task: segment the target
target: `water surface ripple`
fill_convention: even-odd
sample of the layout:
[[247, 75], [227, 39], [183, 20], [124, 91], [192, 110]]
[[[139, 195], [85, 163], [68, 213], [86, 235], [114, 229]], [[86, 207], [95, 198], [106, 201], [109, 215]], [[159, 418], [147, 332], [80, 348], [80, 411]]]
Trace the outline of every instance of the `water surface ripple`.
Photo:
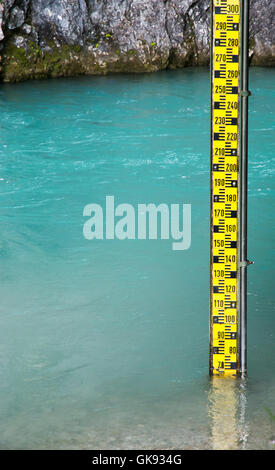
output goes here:
[[[0, 445], [2, 449], [55, 448], [126, 449], [273, 448], [275, 440], [275, 384], [274, 340], [274, 193], [274, 69], [251, 69], [249, 125], [249, 256], [256, 264], [249, 268], [248, 377], [245, 382], [219, 381], [210, 382], [208, 376], [209, 172], [209, 70], [196, 68], [157, 74], [80, 78], [30, 82], [13, 85], [2, 84], [0, 90], [0, 190], [1, 194], [0, 295]], [[188, 251], [172, 252], [170, 240], [87, 241], [82, 236], [84, 206], [92, 202], [104, 205], [105, 195], [114, 195], [116, 203], [192, 203], [192, 245]]]

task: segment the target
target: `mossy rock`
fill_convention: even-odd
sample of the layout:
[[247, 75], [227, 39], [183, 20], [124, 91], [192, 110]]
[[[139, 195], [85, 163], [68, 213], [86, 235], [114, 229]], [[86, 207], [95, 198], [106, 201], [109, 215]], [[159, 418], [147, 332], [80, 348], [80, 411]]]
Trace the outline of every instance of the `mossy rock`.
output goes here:
[[18, 48], [11, 42], [6, 45], [3, 55], [2, 72], [2, 77], [5, 82], [13, 82], [20, 81], [32, 78], [42, 78], [51, 77], [72, 76], [85, 73], [85, 68], [83, 65], [83, 60], [79, 60], [81, 55], [81, 47], [65, 45], [61, 47], [57, 47], [51, 40], [49, 43], [50, 51], [45, 51], [41, 50], [38, 44], [31, 40], [26, 49], [22, 47]]

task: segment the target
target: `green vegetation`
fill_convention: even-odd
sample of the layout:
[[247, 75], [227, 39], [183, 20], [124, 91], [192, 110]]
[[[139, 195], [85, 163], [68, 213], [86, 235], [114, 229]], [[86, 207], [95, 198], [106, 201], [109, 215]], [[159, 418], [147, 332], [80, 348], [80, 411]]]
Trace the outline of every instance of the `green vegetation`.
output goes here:
[[[53, 40], [49, 39], [46, 43], [47, 47], [41, 48], [37, 42], [24, 35], [24, 47], [17, 47], [14, 43], [12, 39], [7, 40], [2, 56], [1, 71], [1, 78], [6, 82], [17, 82], [32, 79], [64, 77], [75, 76], [83, 74], [96, 75], [104, 75], [111, 72], [118, 73], [131, 72], [135, 73], [148, 72], [153, 72], [162, 69], [165, 65], [162, 60], [161, 55], [157, 55], [157, 49], [152, 50], [153, 52], [150, 58], [149, 44], [144, 41], [142, 42], [148, 46], [145, 51], [148, 55], [147, 61], [141, 60], [137, 49], [130, 49], [124, 52], [118, 48], [118, 44], [114, 44], [110, 41], [111, 48], [109, 53], [111, 60], [105, 59], [98, 49], [102, 43], [96, 38], [92, 48], [65, 44], [58, 46]], [[112, 34], [106, 32], [105, 38], [109, 40]], [[156, 46], [156, 42], [151, 42], [151, 48]]]
[[272, 421], [275, 421], [275, 416], [272, 412], [268, 407], [265, 407], [265, 409], [269, 415]]
[[30, 78], [57, 77], [83, 73], [84, 69], [82, 63], [78, 60], [82, 48], [78, 45], [72, 46], [65, 45], [58, 48], [53, 42], [49, 42], [50, 51], [42, 51], [34, 41], [30, 41], [26, 50], [22, 47], [18, 48], [11, 42], [6, 44], [3, 56], [3, 63], [2, 74], [4, 81], [11, 82], [24, 80]]

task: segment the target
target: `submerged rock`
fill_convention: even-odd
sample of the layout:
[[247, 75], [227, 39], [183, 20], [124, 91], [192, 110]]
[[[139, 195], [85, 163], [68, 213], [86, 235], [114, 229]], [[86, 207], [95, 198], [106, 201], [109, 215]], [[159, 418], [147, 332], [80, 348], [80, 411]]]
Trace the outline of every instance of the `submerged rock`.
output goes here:
[[[170, 68], [178, 68], [190, 65], [204, 65], [209, 63], [210, 9], [210, 0], [61, 0], [57, 1], [47, 0], [3, 0], [0, 4], [0, 42], [2, 49], [1, 76], [4, 81], [18, 81], [31, 78], [69, 76], [80, 74], [106, 74], [110, 72], [150, 72]], [[271, 0], [251, 0], [250, 20], [250, 52], [252, 64], [267, 65], [274, 65], [274, 27], [271, 12], [272, 4]]]

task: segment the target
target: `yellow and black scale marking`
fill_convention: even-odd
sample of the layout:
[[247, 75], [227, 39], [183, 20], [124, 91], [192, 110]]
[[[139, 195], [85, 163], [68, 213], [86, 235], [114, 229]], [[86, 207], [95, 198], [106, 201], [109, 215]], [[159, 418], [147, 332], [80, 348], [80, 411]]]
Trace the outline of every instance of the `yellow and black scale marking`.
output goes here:
[[238, 209], [239, 189], [240, 122], [240, 82], [241, 0], [212, 0], [212, 23], [211, 96], [211, 210], [210, 309], [210, 375], [229, 376], [237, 376], [239, 371], [238, 316], [238, 225], [239, 213]]

